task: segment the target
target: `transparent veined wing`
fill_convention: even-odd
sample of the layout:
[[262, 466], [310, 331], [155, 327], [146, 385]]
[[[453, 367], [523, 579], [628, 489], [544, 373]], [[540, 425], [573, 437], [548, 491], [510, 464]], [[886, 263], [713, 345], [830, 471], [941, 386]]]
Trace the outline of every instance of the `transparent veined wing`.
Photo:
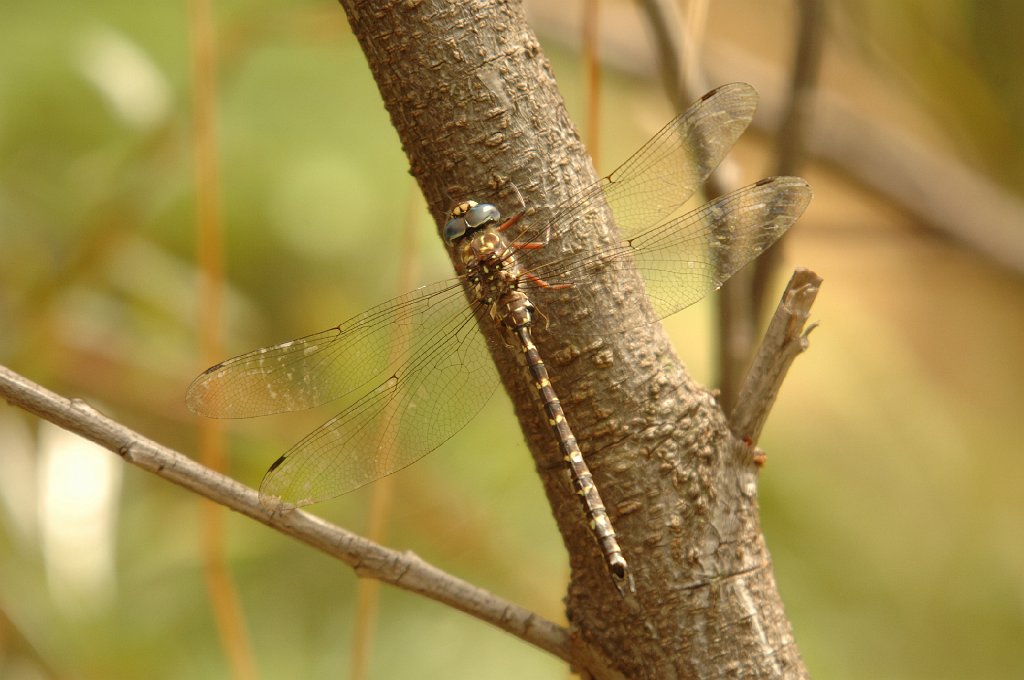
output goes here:
[[406, 467], [433, 450], [465, 426], [476, 414], [494, 391], [498, 378], [483, 335], [479, 332], [472, 310], [463, 302], [463, 312], [452, 316], [447, 308], [438, 312], [446, 316], [393, 375], [301, 440], [273, 464], [263, 480], [260, 490], [262, 496], [279, 497], [296, 505], [306, 505], [338, 496]]
[[451, 279], [418, 289], [369, 309], [332, 328], [311, 335], [255, 350], [227, 360], [208, 369], [195, 379], [187, 390], [186, 403], [193, 412], [207, 417], [244, 418], [308, 409], [328, 402], [385, 377], [388, 368], [397, 365], [414, 347], [414, 338], [435, 329], [421, 327], [426, 319], [439, 324], [438, 308], [457, 309], [466, 304], [460, 279]]

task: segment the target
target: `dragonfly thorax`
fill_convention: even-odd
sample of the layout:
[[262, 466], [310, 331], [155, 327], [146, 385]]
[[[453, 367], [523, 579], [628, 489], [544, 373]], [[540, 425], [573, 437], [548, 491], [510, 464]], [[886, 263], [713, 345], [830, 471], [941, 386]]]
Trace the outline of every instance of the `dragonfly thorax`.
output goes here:
[[533, 306], [525, 294], [519, 288], [522, 273], [511, 245], [494, 223], [488, 223], [483, 229], [479, 228], [464, 236], [455, 243], [457, 259], [473, 291], [475, 300], [489, 307], [490, 314], [496, 322], [513, 329], [528, 325], [532, 322]]

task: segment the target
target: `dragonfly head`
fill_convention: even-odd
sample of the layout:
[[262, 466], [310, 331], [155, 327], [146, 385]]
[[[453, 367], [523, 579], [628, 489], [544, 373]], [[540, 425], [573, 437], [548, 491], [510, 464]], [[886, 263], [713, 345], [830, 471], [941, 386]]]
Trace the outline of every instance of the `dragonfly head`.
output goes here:
[[449, 245], [453, 245], [455, 241], [478, 229], [485, 227], [492, 223], [500, 223], [500, 213], [495, 205], [487, 203], [478, 203], [474, 201], [466, 201], [459, 204], [452, 209], [449, 220], [445, 226], [443, 234], [445, 242]]

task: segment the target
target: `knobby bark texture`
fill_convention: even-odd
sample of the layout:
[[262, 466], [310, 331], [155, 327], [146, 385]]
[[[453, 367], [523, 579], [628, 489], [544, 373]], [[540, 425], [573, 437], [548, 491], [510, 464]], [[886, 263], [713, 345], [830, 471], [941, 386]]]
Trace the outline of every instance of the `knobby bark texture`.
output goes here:
[[[588, 300], [590, 309], [545, 308], [535, 330], [537, 343], [610, 513], [636, 581], [636, 595], [623, 599], [614, 587], [586, 524], [554, 439], [520, 357], [489, 319], [478, 319], [518, 415], [570, 557], [571, 576], [565, 605], [580, 651], [577, 671], [604, 678], [617, 673], [630, 678], [801, 677], [805, 674], [775, 583], [758, 519], [755, 466], [745, 446], [731, 437], [726, 419], [712, 395], [689, 378], [657, 324], [651, 324], [639, 280], [610, 276]], [[551, 69], [517, 2], [428, 0], [374, 1], [341, 0], [353, 30], [361, 44], [416, 177], [440, 230], [453, 203], [470, 198], [497, 204], [505, 215], [520, 210], [520, 192], [530, 220], [545, 220], [564, 199], [597, 179], [556, 87]], [[607, 221], [598, 216], [581, 222], [576, 242], [559, 246], [585, 249], [610, 239]], [[624, 315], [636, 316], [636, 330], [609, 336], [600, 332], [605, 319]], [[521, 570], [531, 569], [526, 545], [517, 552]], [[487, 455], [504, 455], [498, 443]]]

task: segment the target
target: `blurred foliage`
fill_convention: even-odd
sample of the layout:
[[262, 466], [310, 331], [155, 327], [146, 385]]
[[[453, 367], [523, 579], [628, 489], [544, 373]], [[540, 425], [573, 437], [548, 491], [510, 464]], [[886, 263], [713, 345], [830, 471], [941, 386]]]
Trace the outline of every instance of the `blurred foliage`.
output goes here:
[[956, 144], [960, 152], [996, 180], [1024, 193], [1024, 153], [1004, 153], [1007, 148], [1019, 148], [1024, 136], [1024, 80], [1020, 73], [1021, 57], [1014, 52], [1020, 28], [1024, 23], [1024, 4], [1011, 0], [975, 3], [962, 0], [905, 0], [895, 3], [882, 0], [842, 0], [839, 22], [850, 21], [848, 33], [869, 63], [921, 102]]
[[[761, 444], [768, 453], [760, 503], [782, 593], [812, 674], [833, 678], [998, 678], [1024, 675], [1024, 541], [1023, 459], [1012, 427], [1023, 407], [1024, 288], [1019, 278], [904, 223], [891, 207], [844, 184], [836, 169], [810, 168], [817, 199], [790, 244], [789, 259], [825, 275], [810, 352], [796, 362]], [[196, 421], [183, 407], [184, 388], [198, 371], [193, 168], [190, 144], [189, 36], [184, 6], [103, 0], [82, 5], [3, 4], [0, 13], [0, 361], [61, 394], [80, 397], [158, 441], [191, 453]], [[323, 328], [395, 293], [405, 221], [415, 213], [424, 282], [451, 272], [407, 172], [407, 165], [358, 47], [335, 3], [234, 2], [217, 4], [220, 58], [218, 105], [223, 214], [228, 241], [228, 355]], [[229, 672], [209, 608], [199, 555], [196, 501], [186, 493], [136, 469], [99, 464], [80, 473], [84, 489], [114, 489], [71, 533], [108, 523], [114, 539], [69, 551], [47, 531], [46, 513], [62, 501], [82, 509], [89, 498], [46, 492], [53, 434], [13, 409], [0, 409], [0, 677], [225, 678]], [[874, 80], [907, 85], [908, 99], [936, 121], [936, 144], [962, 155], [1007, 187], [1023, 187], [1022, 130], [1022, 55], [1014, 49], [1022, 12], [1015, 3], [921, 2], [841, 4], [829, 58]], [[557, 620], [565, 575], [565, 556], [507, 402], [500, 396], [451, 444], [395, 478], [397, 500], [388, 541]], [[337, 677], [348, 672], [355, 581], [348, 569], [234, 515], [230, 516], [228, 554], [263, 677]], [[562, 664], [502, 633], [419, 597], [384, 589], [371, 677], [565, 677]], [[656, 83], [608, 73], [602, 154], [613, 166], [671, 114]], [[231, 424], [232, 475], [252, 485], [281, 451], [331, 413], [321, 412]], [[787, 3], [713, 2], [744, 42], [777, 45], [791, 15]], [[700, 379], [708, 378], [709, 307], [704, 305], [669, 320], [680, 354]], [[356, 532], [365, 526], [366, 489], [317, 509]], [[576, 55], [547, 48], [572, 109], [582, 110]], [[763, 172], [765, 146], [748, 135], [738, 152], [752, 176]], [[846, 82], [825, 71], [826, 88]]]

